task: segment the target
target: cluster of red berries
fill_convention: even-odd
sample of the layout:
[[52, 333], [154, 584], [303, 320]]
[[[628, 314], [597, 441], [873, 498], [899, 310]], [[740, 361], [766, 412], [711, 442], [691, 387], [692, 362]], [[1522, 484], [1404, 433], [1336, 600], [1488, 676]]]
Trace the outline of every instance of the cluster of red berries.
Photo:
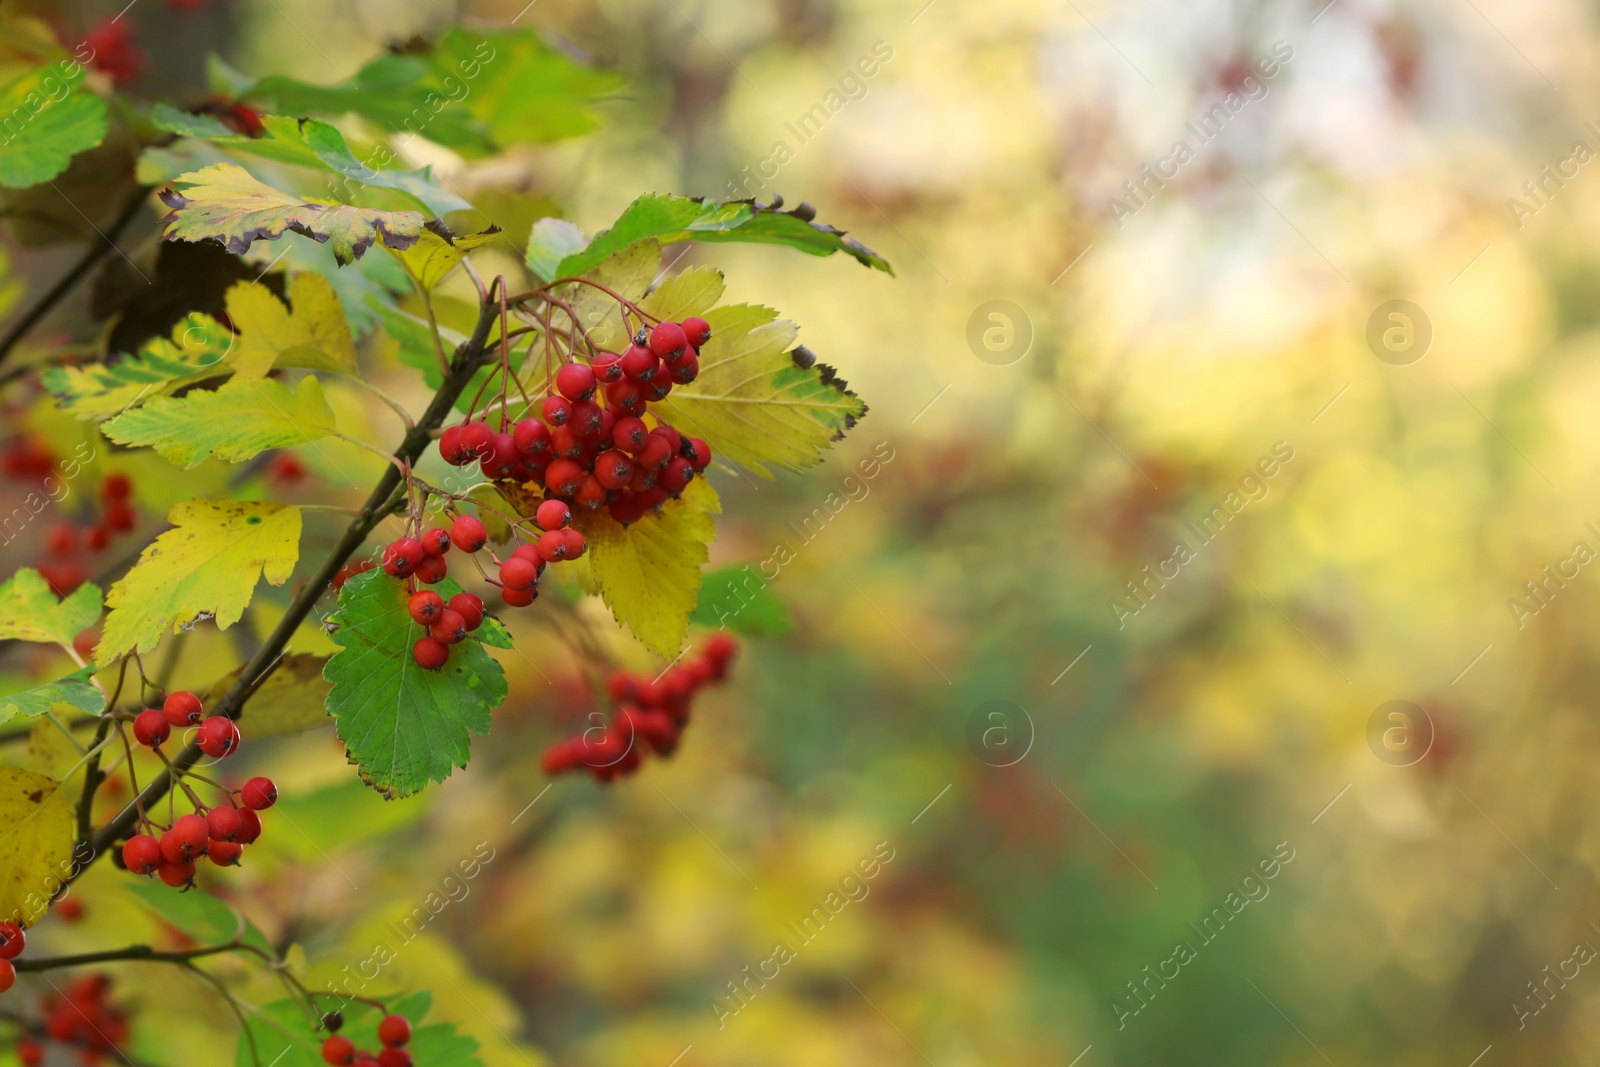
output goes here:
[[[227, 792], [227, 806], [197, 807], [197, 811], [177, 818], [158, 838], [145, 831], [125, 842], [121, 854], [124, 866], [134, 874], [157, 875], [171, 887], [191, 885], [198, 861], [206, 859], [219, 866], [238, 865], [245, 845], [255, 842], [263, 830], [258, 812], [271, 808], [278, 798], [277, 786], [266, 777], [248, 779], [240, 790]], [[237, 724], [222, 714], [204, 718], [202, 702], [191, 692], [179, 691], [169, 694], [161, 709], [145, 709], [134, 718], [134, 734], [139, 743], [156, 750], [168, 739], [173, 729], [196, 728], [196, 743], [206, 755], [219, 759], [233, 754], [241, 743]], [[141, 812], [141, 827], [160, 827]]]
[[93, 1067], [106, 1061], [111, 1054], [121, 1057], [120, 1047], [129, 1036], [129, 1024], [126, 1015], [111, 1005], [108, 998], [112, 980], [103, 975], [89, 975], [71, 982], [62, 990], [45, 998], [42, 1004], [44, 1016], [43, 1028], [20, 1037], [16, 1045], [17, 1060], [22, 1067], [43, 1067], [47, 1060], [46, 1040], [77, 1048], [80, 1062], [87, 1067]]
[[[389, 1014], [382, 1019], [378, 1028], [378, 1037], [384, 1047], [375, 1054], [359, 1050], [349, 1038], [338, 1034], [329, 1037], [322, 1043], [321, 1054], [325, 1062], [336, 1067], [412, 1067], [413, 1059], [404, 1046], [410, 1041], [412, 1029], [410, 1021], [401, 1015]], [[332, 1018], [342, 1019], [338, 1012], [323, 1019], [326, 1026]], [[330, 1029], [338, 1029], [335, 1023]]]
[[18, 957], [23, 951], [26, 941], [24, 931], [20, 925], [11, 921], [0, 922], [0, 993], [8, 990], [14, 983], [17, 971], [11, 961]]
[[37, 569], [59, 596], [67, 596], [88, 578], [88, 568], [80, 561], [82, 552], [96, 554], [104, 550], [117, 534], [131, 531], [137, 523], [137, 514], [131, 502], [132, 483], [126, 474], [114, 473], [106, 477], [99, 488], [104, 511], [99, 521], [82, 528], [70, 523], [57, 523], [46, 533], [45, 548], [53, 560], [39, 565]]
[[0, 471], [11, 480], [40, 479], [52, 474], [55, 464], [55, 457], [43, 440], [31, 435], [23, 435], [11, 439], [0, 452]]
[[409, 616], [429, 631], [413, 645], [413, 659], [426, 670], [441, 670], [449, 658], [451, 646], [459, 643], [480, 626], [484, 617], [484, 604], [477, 595], [465, 592], [456, 594], [447, 602], [435, 591], [416, 588], [416, 583], [434, 584], [445, 578], [448, 572], [446, 553], [455, 545], [470, 554], [480, 551], [488, 541], [487, 531], [481, 521], [472, 516], [462, 515], [457, 517], [449, 530], [433, 527], [419, 537], [405, 536], [391, 543], [383, 551], [383, 568], [389, 576], [409, 581], [412, 592], [408, 605]]
[[690, 716], [693, 697], [702, 687], [723, 681], [738, 647], [732, 637], [719, 633], [707, 638], [699, 658], [675, 663], [656, 680], [618, 670], [608, 681], [608, 696], [620, 706], [608, 725], [594, 727], [552, 743], [545, 751], [541, 765], [551, 775], [584, 768], [597, 780], [606, 781], [633, 773], [642, 762], [643, 748], [638, 742], [642, 740], [661, 757], [673, 753]]
[[488, 479], [539, 483], [550, 496], [593, 511], [605, 506], [615, 520], [627, 525], [683, 491], [694, 476], [710, 465], [710, 448], [704, 440], [687, 437], [653, 415], [654, 427], [644, 421], [649, 403], [666, 399], [674, 385], [693, 383], [699, 372], [698, 352], [712, 334], [704, 319], [688, 318], [681, 323], [663, 322], [646, 331], [642, 326], [625, 353], [599, 352], [589, 364], [575, 359], [556, 372], [553, 393], [542, 401], [541, 418], [526, 417], [512, 426], [503, 419], [500, 433], [493, 432], [486, 421], [471, 421], [445, 430], [439, 441], [444, 461], [459, 467], [477, 461]]

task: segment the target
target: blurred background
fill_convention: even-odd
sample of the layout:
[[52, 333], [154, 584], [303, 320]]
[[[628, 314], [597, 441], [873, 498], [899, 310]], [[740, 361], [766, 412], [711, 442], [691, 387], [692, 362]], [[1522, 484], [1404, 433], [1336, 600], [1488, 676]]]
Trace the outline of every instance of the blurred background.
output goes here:
[[[313, 977], [336, 981], [432, 892], [451, 900], [375, 981], [433, 988], [438, 1012], [481, 1040], [485, 1063], [721, 1067], [760, 1065], [1557, 1064], [1600, 1057], [1600, 837], [1587, 818], [1596, 789], [1600, 503], [1600, 318], [1591, 292], [1600, 276], [1596, 10], [1570, 0], [1104, 3], [1088, 0], [519, 0], [218, 0], [191, 12], [146, 0], [129, 10], [152, 92], [202, 94], [207, 51], [253, 77], [278, 72], [335, 85], [384, 49], [453, 24], [535, 27], [562, 48], [625, 76], [588, 135], [471, 164], [421, 141], [409, 145], [521, 245], [534, 218], [559, 211], [593, 231], [644, 190], [801, 201], [893, 261], [898, 277], [760, 247], [691, 247], [680, 262], [724, 266], [731, 298], [775, 305], [872, 408], [819, 468], [771, 482], [726, 475], [713, 567], [763, 567], [762, 629], [675, 758], [616, 786], [543, 778], [539, 749], [583, 720], [588, 683], [535, 617], [504, 661], [513, 691], [471, 768], [419, 798], [387, 805], [355, 782], [325, 730], [263, 753], [295, 822], [232, 887], [253, 918], [304, 945]], [[129, 978], [138, 1047], [161, 1063], [208, 1062], [233, 1029]], [[150, 921], [108, 891], [117, 871], [86, 878], [84, 919], [50, 943], [71, 951]], [[174, 670], [197, 686], [224, 673], [231, 637], [197, 633]], [[57, 275], [73, 252], [11, 247], [10, 294]], [[163, 481], [156, 461], [100, 459], [143, 476], [149, 522], [195, 488]], [[53, 440], [68, 432], [37, 402], [5, 416]], [[121, 4], [69, 3], [58, 16], [83, 31]], [[484, 274], [520, 270], [514, 249], [482, 252]], [[451, 875], [482, 843], [493, 857], [467, 882]], [[648, 670], [649, 655], [619, 636], [615, 655]], [[45, 666], [13, 655], [3, 669], [27, 677]], [[313, 452], [304, 465], [348, 496]]]

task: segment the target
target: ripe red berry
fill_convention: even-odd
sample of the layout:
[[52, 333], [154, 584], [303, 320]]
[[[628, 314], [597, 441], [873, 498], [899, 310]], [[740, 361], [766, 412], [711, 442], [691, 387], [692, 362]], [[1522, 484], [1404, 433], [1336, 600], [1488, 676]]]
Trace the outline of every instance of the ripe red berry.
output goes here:
[[572, 427], [568, 426], [554, 428], [550, 434], [551, 453], [555, 457], [563, 459], [576, 460], [582, 456], [584, 449], [584, 445], [582, 440]]
[[551, 426], [560, 426], [565, 425], [571, 415], [571, 403], [563, 397], [557, 396], [550, 396], [543, 401], [541, 409], [543, 420]]
[[585, 477], [574, 500], [578, 505], [589, 510], [596, 510], [608, 500], [610, 492], [593, 474]]
[[237, 865], [240, 861], [243, 850], [243, 845], [236, 842], [212, 839], [208, 844], [206, 854], [213, 864], [224, 867]]
[[486, 422], [477, 421], [463, 424], [461, 427], [460, 446], [469, 458], [477, 458], [487, 454], [492, 444], [493, 432]]
[[397, 1047], [383, 1048], [377, 1055], [376, 1060], [378, 1067], [413, 1067], [413, 1060], [410, 1053], [406, 1049]]
[[669, 375], [662, 375], [642, 387], [643, 399], [648, 403], [658, 402], [665, 399], [672, 392], [673, 382]]
[[592, 361], [591, 368], [596, 378], [599, 382], [608, 384], [621, 379], [624, 375], [620, 362], [621, 357], [617, 353], [609, 352], [601, 352]]
[[262, 831], [262, 826], [259, 815], [253, 810], [246, 808], [238, 810], [241, 826], [236, 839], [238, 843], [247, 845], [252, 843], [258, 839]]
[[555, 382], [557, 390], [567, 399], [574, 402], [588, 400], [594, 393], [596, 385], [594, 372], [588, 365], [576, 362], [563, 365], [556, 373]]
[[193, 813], [178, 818], [170, 829], [163, 834], [160, 844], [163, 857], [166, 862], [175, 864], [189, 861], [203, 852], [210, 837], [209, 826], [206, 817]]
[[652, 434], [650, 438], [639, 451], [637, 459], [641, 467], [652, 470], [658, 470], [664, 467], [674, 454], [674, 449], [666, 438], [660, 435]]
[[631, 347], [622, 355], [621, 366], [627, 379], [641, 385], [652, 381], [660, 371], [661, 358], [649, 348], [636, 345]]
[[575, 496], [585, 476], [583, 468], [576, 462], [566, 459], [561, 459], [552, 462], [545, 472], [545, 487], [556, 496], [568, 498]]
[[707, 442], [699, 438], [691, 438], [686, 441], [692, 449], [693, 454], [687, 456], [697, 472], [703, 471], [709, 466], [712, 457], [711, 448]]
[[439, 439], [439, 453], [446, 463], [455, 466], [463, 466], [473, 458], [462, 442], [462, 426], [453, 426], [444, 430]]
[[613, 519], [625, 526], [629, 525], [643, 516], [645, 509], [636, 494], [629, 491], [623, 491], [609, 506], [609, 511]]
[[342, 1035], [332, 1035], [324, 1041], [321, 1048], [321, 1055], [325, 1062], [336, 1067], [349, 1067], [356, 1062], [356, 1049], [354, 1044], [349, 1038]]
[[425, 532], [421, 540], [426, 554], [430, 556], [441, 556], [450, 549], [451, 543], [449, 532], [441, 528], [432, 528]]
[[0, 959], [8, 960], [17, 958], [24, 950], [26, 939], [23, 929], [16, 922], [6, 921], [0, 923]]
[[564, 527], [570, 522], [571, 514], [569, 506], [564, 501], [548, 499], [540, 503], [535, 513], [535, 521], [540, 528], [547, 531]]
[[31, 1037], [24, 1036], [18, 1039], [16, 1050], [19, 1064], [23, 1067], [43, 1067], [46, 1061], [46, 1051], [40, 1042]]
[[601, 453], [596, 457], [594, 470], [596, 478], [603, 487], [609, 490], [620, 490], [627, 487], [635, 472], [634, 463], [623, 452], [613, 449]]
[[475, 594], [464, 592], [451, 597], [448, 607], [462, 616], [469, 632], [474, 631], [481, 625], [484, 615], [483, 601]]
[[111, 503], [105, 512], [104, 521], [113, 531], [126, 532], [133, 529], [137, 521], [137, 515], [132, 506], [125, 501], [120, 500]]
[[205, 817], [209, 836], [213, 841], [232, 842], [236, 840], [242, 824], [237, 809], [229, 807], [217, 807], [211, 809]]
[[416, 577], [421, 581], [428, 584], [434, 584], [446, 577], [448, 572], [448, 564], [445, 557], [441, 555], [431, 555], [425, 557], [415, 570]]
[[568, 528], [559, 532], [565, 539], [568, 559], [576, 559], [582, 556], [586, 549], [586, 540], [582, 532], [574, 528]]
[[447, 645], [452, 645], [464, 640], [467, 632], [464, 618], [458, 613], [446, 607], [439, 620], [430, 627], [429, 633], [431, 637]]
[[101, 491], [103, 498], [109, 501], [127, 499], [131, 493], [132, 485], [129, 475], [119, 472], [115, 472], [108, 475], [104, 480], [101, 487]]
[[539, 572], [533, 563], [521, 557], [512, 556], [501, 565], [499, 573], [500, 581], [507, 587], [520, 590], [531, 589], [535, 584], [539, 576]]
[[406, 1045], [410, 1040], [412, 1028], [408, 1019], [401, 1015], [389, 1014], [381, 1021], [378, 1028], [378, 1036], [384, 1046], [394, 1048]]
[[416, 663], [426, 670], [440, 670], [449, 658], [449, 648], [445, 643], [430, 635], [419, 639], [413, 647], [413, 656]]
[[532, 418], [525, 418], [516, 424], [513, 434], [513, 444], [518, 452], [528, 455], [544, 453], [549, 451], [550, 434], [549, 427], [542, 421]]
[[204, 753], [214, 758], [224, 758], [236, 750], [240, 741], [240, 732], [235, 723], [226, 716], [212, 716], [201, 723], [198, 732], [197, 742]]
[[658, 484], [674, 496], [678, 495], [686, 488], [693, 476], [694, 470], [689, 460], [680, 456], [671, 459], [658, 477]]
[[643, 421], [634, 415], [617, 419], [613, 429], [612, 440], [616, 448], [630, 455], [636, 454], [648, 441], [650, 436], [649, 429]]
[[406, 577], [413, 573], [427, 556], [419, 539], [407, 536], [398, 539], [387, 546], [383, 554], [383, 565], [386, 572], [393, 577]]
[[176, 863], [164, 859], [157, 869], [157, 874], [165, 884], [174, 888], [185, 886], [191, 882], [195, 873], [195, 864], [191, 862]]
[[478, 518], [468, 515], [459, 515], [451, 526], [450, 535], [454, 544], [465, 552], [474, 553], [482, 549], [488, 540], [486, 528]]
[[444, 610], [444, 602], [438, 593], [431, 590], [421, 590], [411, 596], [408, 602], [408, 613], [413, 620], [421, 625], [428, 626], [437, 621]]
[[688, 343], [697, 349], [701, 348], [708, 342], [712, 335], [710, 326], [704, 318], [690, 317], [682, 321], [681, 326], [686, 336]]
[[679, 385], [686, 385], [695, 381], [698, 376], [700, 368], [698, 360], [693, 354], [688, 354], [668, 364], [668, 370], [673, 382]]
[[605, 389], [608, 407], [619, 416], [638, 415], [645, 410], [645, 398], [638, 384], [629, 379], [607, 384]]
[[128, 840], [123, 847], [122, 854], [125, 867], [131, 872], [142, 875], [153, 874], [163, 859], [159, 841], [149, 834], [140, 834]]
[[689, 342], [686, 332], [678, 323], [662, 322], [651, 330], [649, 341], [650, 350], [659, 357], [670, 359], [685, 349]]
[[139, 744], [152, 748], [156, 747], [166, 741], [170, 734], [171, 726], [162, 710], [146, 709], [135, 717], [133, 727], [135, 737]]
[[517, 589], [506, 587], [501, 590], [502, 599], [508, 606], [517, 607], [525, 607], [531, 605], [537, 598], [537, 588]]
[[544, 533], [538, 541], [538, 546], [541, 557], [548, 562], [555, 562], [566, 559], [569, 553], [569, 549], [564, 530], [557, 530]]
[[70, 555], [75, 549], [77, 545], [77, 533], [76, 528], [68, 524], [62, 523], [52, 527], [46, 537], [46, 548], [52, 555], [63, 556]]
[[574, 403], [571, 419], [569, 425], [580, 438], [590, 438], [598, 434], [604, 421], [604, 410], [595, 403], [588, 401]]
[[167, 696], [163, 705], [163, 712], [168, 722], [174, 727], [181, 728], [198, 724], [201, 720], [203, 709], [201, 701], [192, 692], [182, 691], [174, 691]]
[[0, 993], [9, 990], [15, 982], [16, 972], [14, 965], [8, 960], [0, 960]]
[[83, 539], [84, 546], [91, 552], [99, 552], [105, 549], [109, 543], [111, 533], [105, 525], [95, 525], [85, 531]]
[[241, 790], [241, 799], [246, 808], [256, 811], [264, 810], [273, 806], [278, 798], [278, 792], [275, 784], [271, 779], [264, 777], [254, 777], [246, 782]]

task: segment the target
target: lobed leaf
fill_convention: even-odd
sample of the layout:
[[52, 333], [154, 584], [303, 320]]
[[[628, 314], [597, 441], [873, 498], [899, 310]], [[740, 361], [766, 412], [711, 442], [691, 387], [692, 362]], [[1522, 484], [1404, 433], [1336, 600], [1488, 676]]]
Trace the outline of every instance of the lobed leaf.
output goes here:
[[302, 515], [297, 507], [258, 502], [191, 500], [175, 506], [167, 518], [175, 527], [161, 534], [141, 555], [134, 567], [109, 591], [110, 611], [96, 653], [97, 664], [106, 665], [130, 650], [150, 651], [169, 628], [174, 634], [204, 618], [214, 618], [220, 630], [237, 622], [250, 600], [260, 576], [275, 586], [287, 581], [298, 559]]
[[101, 144], [109, 130], [106, 101], [80, 88], [83, 78], [81, 66], [75, 76], [67, 77], [56, 64], [27, 70], [0, 87], [0, 186], [19, 189], [50, 181], [65, 171], [75, 155]]
[[276, 380], [232, 380], [213, 391], [192, 392], [180, 398], [159, 398], [105, 423], [102, 430], [109, 439], [123, 445], [153, 447], [163, 457], [190, 470], [212, 456], [227, 462], [241, 463], [268, 449], [283, 448], [321, 438], [334, 432], [334, 417], [317, 379], [307, 376], [293, 392]]
[[97, 716], [105, 710], [107, 696], [91, 683], [94, 667], [86, 667], [60, 679], [20, 692], [0, 697], [0, 723], [6, 723], [18, 718], [27, 719], [36, 718], [57, 710], [76, 710]]
[[222, 364], [234, 342], [234, 334], [207, 314], [191, 313], [174, 325], [170, 339], [157, 337], [144, 344], [137, 355], [128, 356], [114, 362], [52, 367], [44, 372], [43, 381], [61, 408], [78, 419], [103, 422], [147, 399], [162, 396], [227, 371]]
[[419, 288], [430, 293], [461, 261], [465, 254], [490, 242], [502, 232], [498, 226], [490, 226], [486, 231], [456, 237], [441, 223], [429, 223], [417, 243], [408, 248], [393, 253]]
[[238, 380], [261, 379], [276, 366], [291, 366], [353, 374], [357, 368], [354, 341], [340, 301], [326, 278], [310, 270], [295, 274], [288, 285], [292, 311], [267, 287], [258, 282], [238, 282], [226, 292], [227, 313], [239, 337], [227, 359], [233, 368]]
[[0, 765], [0, 919], [30, 925], [47, 913], [52, 896], [72, 873], [76, 826], [74, 806], [57, 779], [21, 768]]
[[[416, 794], [430, 782], [441, 782], [470, 759], [472, 734], [488, 734], [491, 710], [509, 694], [502, 668], [484, 651], [476, 635], [453, 647], [448, 661], [440, 671], [426, 671], [415, 663], [411, 647], [426, 633], [406, 612], [408, 597], [404, 585], [376, 568], [350, 579], [341, 589], [332, 640], [341, 648], [327, 663], [323, 676], [333, 685], [326, 707], [336, 720], [338, 733], [364, 781], [386, 796], [396, 798]], [[479, 632], [509, 646], [500, 627], [487, 618]], [[446, 600], [461, 589], [447, 578], [433, 587]]]
[[58, 598], [38, 570], [23, 568], [0, 585], [0, 640], [18, 640], [57, 644], [71, 649], [76, 634], [98, 622], [102, 607], [102, 595], [99, 587], [91, 583], [81, 585], [64, 599]]

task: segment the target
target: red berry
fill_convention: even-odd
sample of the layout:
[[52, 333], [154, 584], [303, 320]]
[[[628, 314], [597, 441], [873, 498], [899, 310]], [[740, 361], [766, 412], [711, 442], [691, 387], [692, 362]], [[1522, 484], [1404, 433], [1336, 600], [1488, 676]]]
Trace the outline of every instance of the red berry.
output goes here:
[[575, 460], [582, 456], [584, 449], [583, 441], [571, 426], [564, 426], [553, 429], [550, 435], [551, 454], [558, 458]]
[[686, 457], [690, 459], [692, 464], [697, 472], [703, 471], [709, 466], [712, 457], [711, 448], [707, 442], [699, 438], [691, 438], [686, 440], [694, 453]]
[[150, 834], [140, 834], [128, 840], [123, 847], [122, 854], [124, 864], [129, 871], [142, 875], [152, 875], [163, 860], [162, 851], [158, 840]]
[[236, 841], [241, 844], [250, 844], [258, 839], [262, 831], [262, 826], [259, 815], [253, 810], [247, 808], [238, 810], [241, 826]]
[[162, 710], [146, 709], [135, 717], [133, 729], [137, 743], [153, 749], [166, 741], [170, 734], [171, 726]]
[[63, 556], [70, 555], [75, 549], [77, 545], [77, 531], [72, 525], [62, 523], [52, 527], [46, 537], [46, 548], [52, 555]]
[[512, 556], [501, 565], [499, 573], [500, 581], [507, 587], [520, 590], [527, 590], [534, 586], [539, 576], [538, 570], [532, 562], [520, 557]]
[[125, 501], [117, 501], [110, 504], [105, 513], [104, 521], [113, 531], [126, 532], [132, 530], [136, 524], [137, 516], [132, 506]]
[[111, 532], [105, 525], [96, 525], [89, 528], [84, 534], [83, 541], [86, 548], [92, 552], [99, 552], [105, 549], [110, 542]]
[[206, 817], [193, 813], [177, 818], [171, 829], [165, 832], [160, 841], [162, 855], [166, 862], [175, 864], [187, 862], [204, 851], [210, 837], [209, 826]]
[[453, 543], [465, 552], [474, 553], [482, 549], [487, 542], [488, 536], [485, 526], [478, 518], [468, 515], [459, 515], [451, 526], [450, 535]]
[[431, 555], [425, 557], [415, 570], [416, 577], [421, 581], [428, 584], [434, 584], [446, 577], [448, 572], [448, 563], [443, 555]]
[[614, 520], [626, 526], [642, 517], [645, 510], [634, 493], [625, 491], [609, 506], [609, 512]]
[[0, 993], [9, 990], [15, 982], [16, 972], [14, 965], [8, 960], [0, 960]]
[[247, 809], [258, 811], [272, 807], [278, 798], [278, 792], [274, 782], [267, 777], [256, 777], [247, 781], [241, 789], [241, 800]]
[[690, 342], [683, 327], [676, 323], [664, 322], [652, 328], [649, 338], [649, 347], [654, 354], [663, 358], [671, 358], [684, 350]]
[[597, 380], [607, 384], [620, 380], [624, 375], [620, 362], [620, 356], [612, 352], [601, 352], [592, 361], [591, 368]]
[[60, 897], [56, 902], [52, 912], [64, 922], [75, 922], [81, 919], [85, 912], [85, 906], [78, 897]]
[[240, 861], [244, 846], [237, 842], [217, 840], [213, 839], [208, 843], [206, 854], [213, 864], [224, 867], [237, 865]]
[[203, 709], [201, 701], [193, 693], [185, 691], [176, 691], [169, 694], [164, 701], [163, 711], [167, 720], [172, 726], [181, 728], [198, 724], [201, 720]]
[[697, 317], [688, 317], [681, 323], [681, 327], [685, 334], [687, 342], [696, 349], [702, 348], [711, 338], [711, 328], [705, 319]]
[[589, 510], [595, 510], [607, 502], [609, 491], [594, 475], [589, 475], [583, 481], [574, 499], [577, 504]]
[[407, 536], [398, 539], [387, 546], [383, 554], [383, 565], [386, 572], [393, 577], [406, 577], [413, 573], [427, 556], [419, 539]]
[[441, 556], [451, 548], [451, 540], [449, 532], [441, 528], [434, 528], [425, 532], [421, 540], [426, 554], [430, 556]]
[[564, 501], [547, 499], [539, 504], [535, 514], [535, 521], [540, 528], [547, 531], [564, 527], [570, 522], [571, 514], [569, 506]]
[[484, 421], [464, 423], [461, 427], [460, 446], [469, 458], [477, 458], [487, 454], [492, 444], [493, 432]]
[[197, 742], [202, 751], [214, 758], [224, 758], [236, 750], [240, 741], [240, 732], [235, 723], [226, 716], [213, 716], [202, 722], [198, 730]]
[[432, 636], [425, 636], [416, 642], [413, 648], [413, 656], [416, 663], [426, 670], [440, 670], [449, 658], [449, 648], [445, 643]]
[[619, 490], [627, 487], [634, 474], [634, 464], [625, 454], [617, 450], [607, 450], [595, 458], [595, 476], [602, 486], [609, 490]]
[[169, 886], [176, 888], [184, 886], [191, 882], [195, 873], [195, 864], [191, 862], [172, 862], [164, 859], [157, 869], [157, 873], [163, 882]]
[[21, 1067], [43, 1067], [46, 1061], [46, 1053], [43, 1045], [33, 1038], [24, 1036], [19, 1039], [16, 1046], [18, 1061]]
[[464, 640], [467, 632], [464, 618], [458, 613], [446, 607], [439, 620], [430, 627], [429, 633], [432, 638], [446, 645], [452, 645]]
[[439, 439], [439, 448], [441, 456], [446, 463], [455, 466], [463, 466], [474, 458], [462, 442], [463, 429], [459, 426], [453, 426], [444, 430]]
[[621, 359], [621, 365], [627, 379], [640, 385], [646, 384], [654, 379], [660, 370], [660, 359], [651, 349], [636, 345], [630, 347]]
[[484, 615], [483, 601], [475, 594], [465, 592], [454, 595], [449, 602], [449, 608], [462, 616], [469, 632], [474, 631], [481, 625]]
[[604, 409], [589, 400], [574, 404], [569, 426], [582, 438], [590, 438], [599, 433], [604, 420]]
[[665, 399], [672, 391], [673, 383], [669, 375], [663, 375], [642, 387], [643, 399], [648, 403], [658, 402]]
[[408, 1019], [401, 1015], [390, 1014], [381, 1021], [378, 1028], [379, 1039], [385, 1047], [394, 1048], [406, 1045], [410, 1041], [412, 1027]]
[[409, 1052], [403, 1048], [389, 1047], [381, 1050], [376, 1057], [377, 1067], [413, 1067], [413, 1060]]
[[693, 476], [694, 470], [689, 460], [680, 456], [671, 459], [659, 476], [658, 484], [676, 497], [686, 488]]
[[205, 817], [209, 836], [213, 841], [232, 842], [236, 840], [242, 824], [237, 809], [229, 807], [217, 807], [211, 809]]
[[518, 452], [529, 455], [541, 454], [549, 451], [550, 434], [549, 427], [539, 419], [527, 418], [517, 423], [513, 433], [513, 443]]
[[639, 452], [637, 459], [641, 466], [653, 470], [658, 470], [664, 467], [674, 454], [674, 449], [666, 438], [657, 434], [652, 434], [651, 438]]
[[641, 414], [645, 408], [645, 400], [641, 389], [635, 382], [626, 379], [606, 385], [605, 389], [608, 407], [619, 416]]
[[437, 621], [444, 610], [444, 602], [438, 593], [431, 590], [421, 590], [411, 596], [408, 602], [408, 613], [413, 620], [421, 625], [428, 626]]
[[586, 549], [586, 540], [582, 532], [574, 528], [569, 528], [558, 532], [565, 538], [568, 559], [576, 559], [582, 556]]
[[349, 1067], [355, 1063], [356, 1049], [354, 1044], [349, 1038], [342, 1035], [332, 1035], [323, 1042], [321, 1050], [322, 1057], [325, 1062], [336, 1067]]
[[564, 426], [571, 416], [571, 403], [563, 397], [557, 396], [550, 396], [543, 401], [541, 410], [544, 421], [552, 426]]
[[594, 372], [588, 365], [576, 362], [563, 365], [556, 373], [555, 386], [562, 396], [573, 402], [588, 400], [595, 392], [596, 384]]
[[0, 959], [10, 960], [19, 956], [24, 950], [26, 939], [23, 929], [15, 922], [6, 921], [0, 923]]
[[566, 559], [568, 555], [568, 546], [564, 529], [545, 532], [538, 541], [538, 546], [541, 557], [548, 562], [555, 562]]
[[101, 486], [101, 491], [103, 498], [109, 501], [126, 499], [130, 496], [132, 488], [131, 480], [127, 474], [120, 472], [115, 472], [107, 475]]
[[517, 607], [525, 607], [531, 605], [537, 598], [537, 588], [521, 589], [506, 587], [501, 590], [502, 599], [508, 606]]
[[545, 472], [545, 487], [556, 496], [569, 498], [575, 496], [585, 476], [583, 468], [576, 462], [566, 459], [561, 459], [552, 462]]
[[688, 385], [697, 379], [700, 369], [699, 360], [692, 354], [687, 354], [668, 364], [669, 374], [673, 382], [679, 385]]

